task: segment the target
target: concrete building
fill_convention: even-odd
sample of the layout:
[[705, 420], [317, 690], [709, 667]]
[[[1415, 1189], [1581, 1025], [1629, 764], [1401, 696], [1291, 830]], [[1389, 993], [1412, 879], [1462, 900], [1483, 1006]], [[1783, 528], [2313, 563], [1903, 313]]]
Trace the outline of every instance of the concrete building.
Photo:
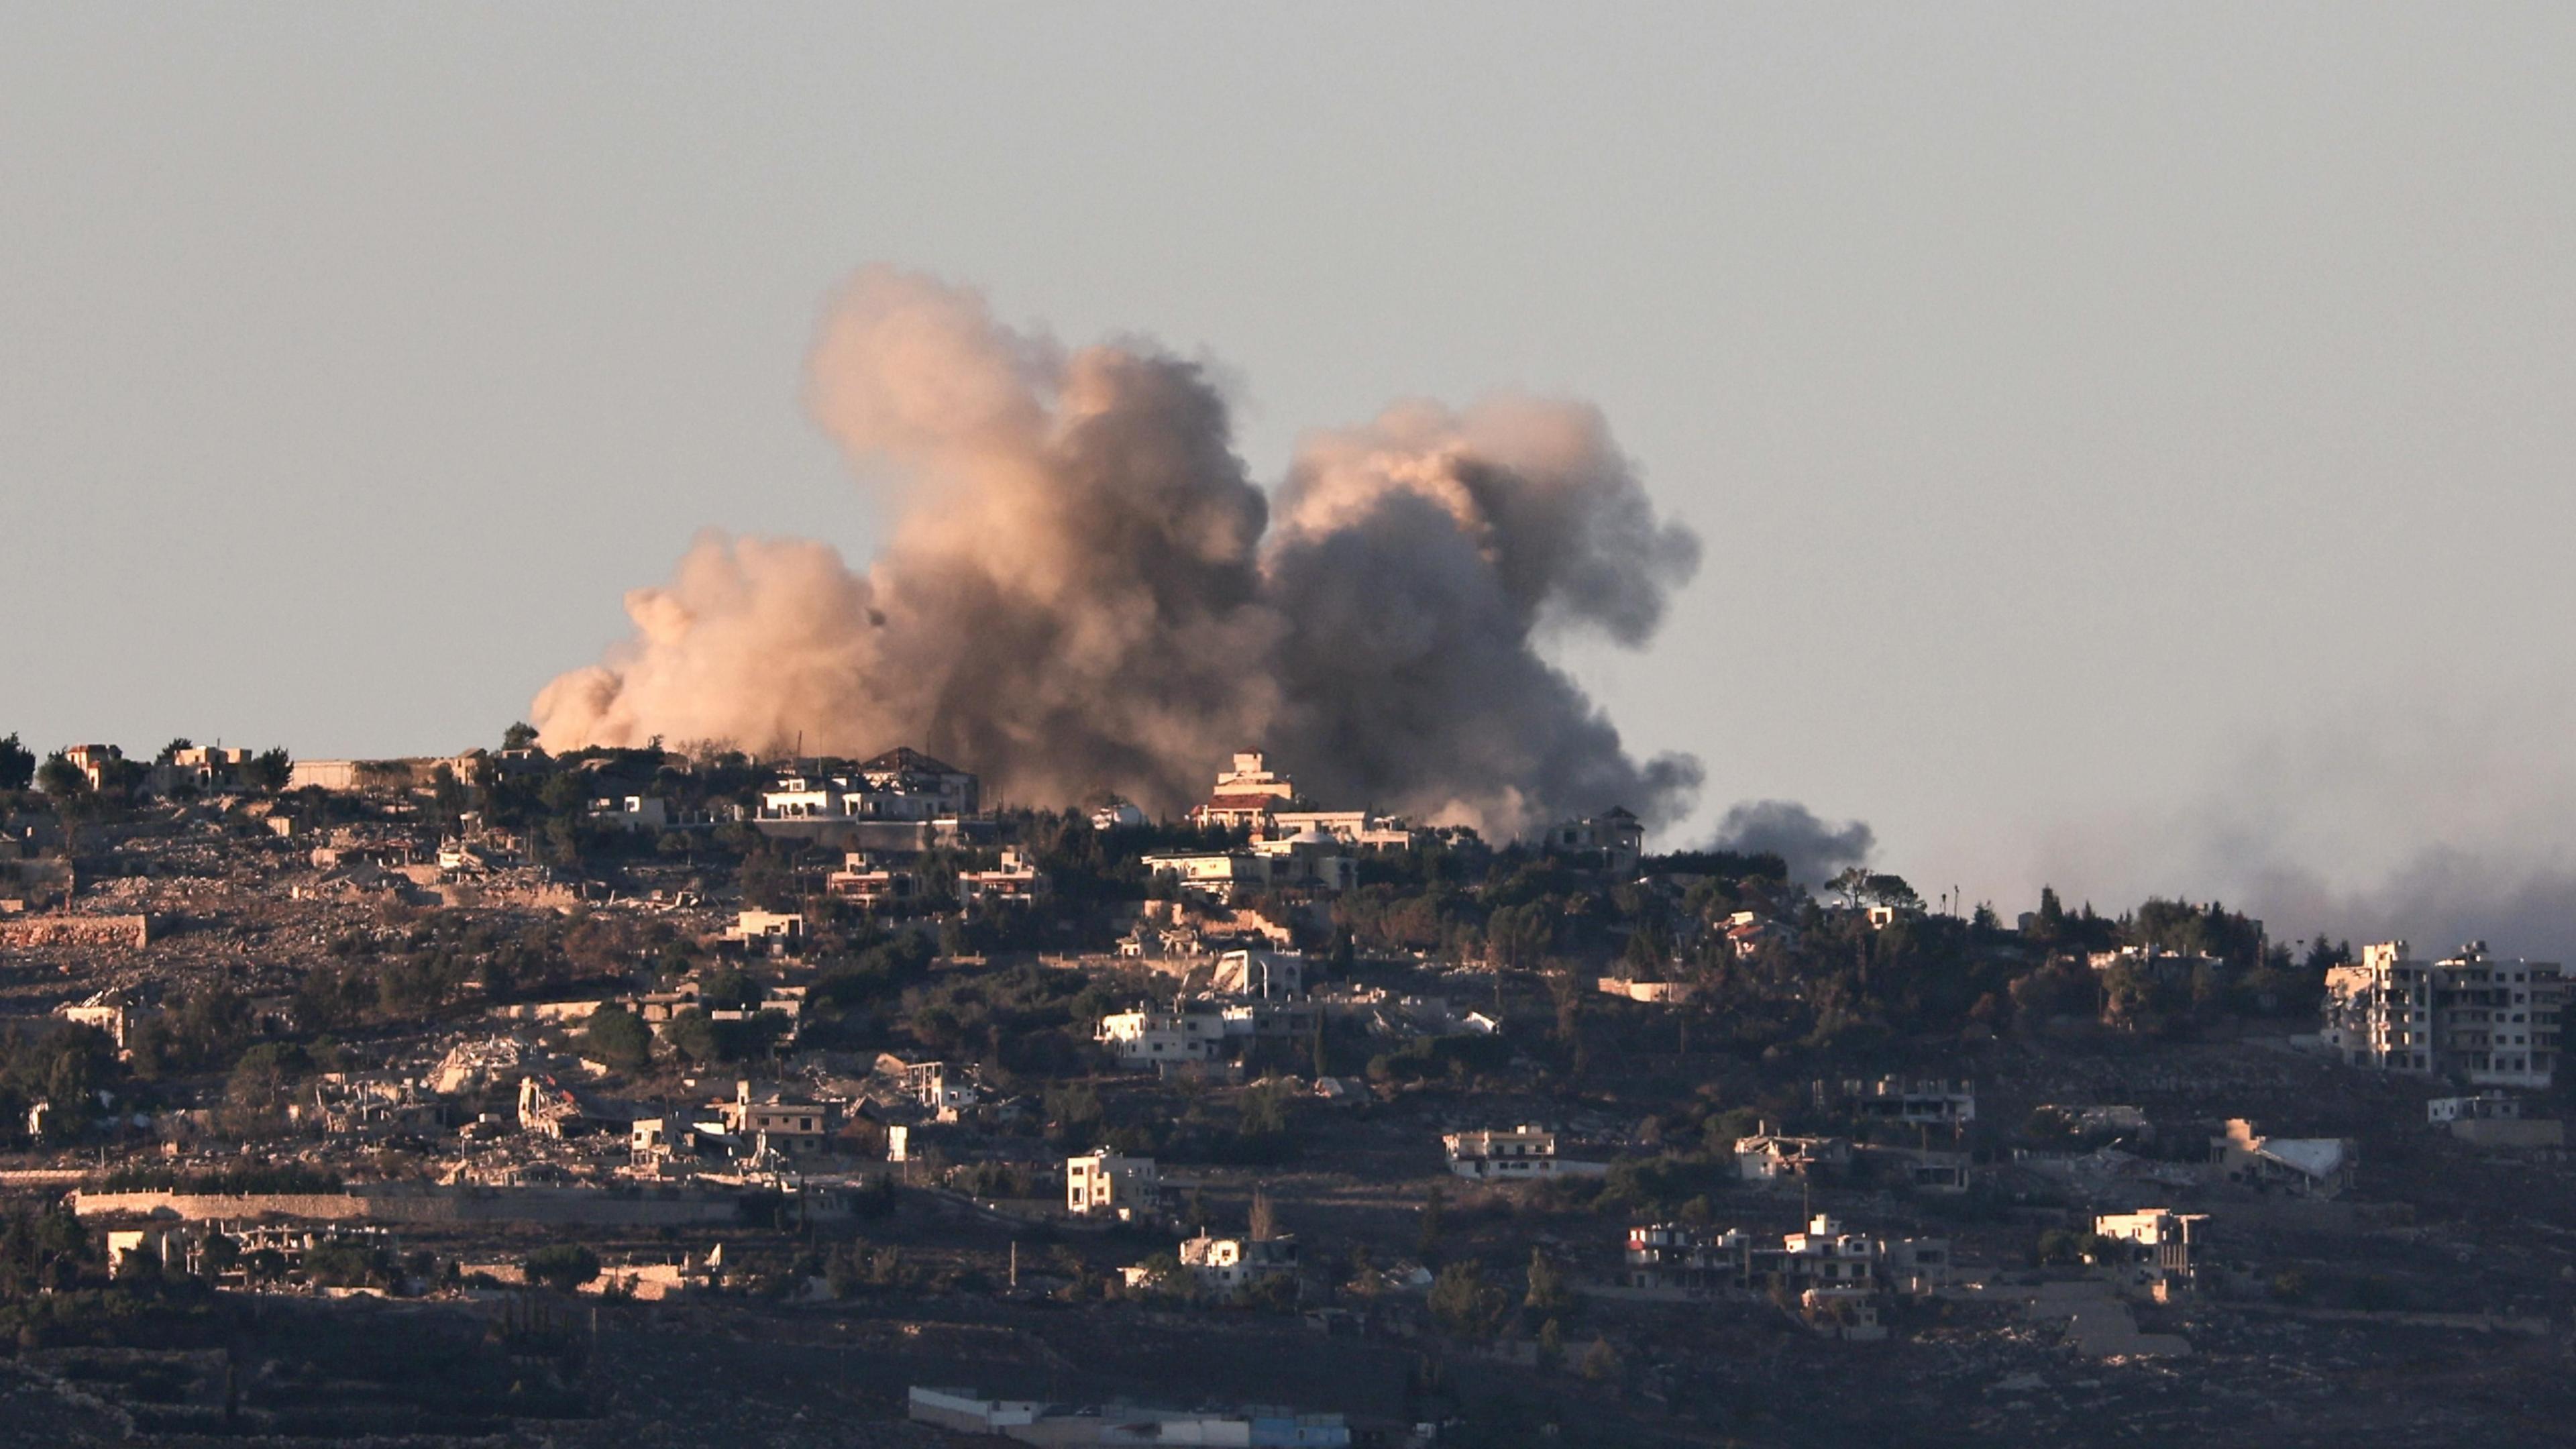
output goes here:
[[1217, 959], [1209, 989], [1212, 993], [1273, 999], [1303, 994], [1305, 961], [1302, 954], [1246, 949], [1223, 952]]
[[1219, 773], [1211, 798], [1190, 812], [1190, 821], [1201, 828], [1245, 829], [1259, 839], [1269, 833], [1271, 815], [1280, 807], [1292, 803], [1297, 795], [1291, 778], [1269, 771], [1261, 751], [1235, 753], [1232, 768]]
[[2523, 1100], [2500, 1091], [2467, 1096], [2431, 1099], [2427, 1104], [2428, 1124], [2476, 1146], [2495, 1149], [2546, 1149], [2564, 1146], [2564, 1125], [2558, 1120], [2525, 1117]]
[[2159, 1302], [2197, 1285], [2201, 1253], [2207, 1241], [2209, 1220], [2206, 1214], [2179, 1213], [2161, 1207], [2096, 1216], [2093, 1232], [2113, 1245], [2114, 1255], [2107, 1264], [2124, 1285], [2147, 1289]]
[[956, 888], [961, 903], [969, 908], [990, 905], [1027, 905], [1041, 899], [1048, 893], [1048, 880], [1020, 849], [1013, 847], [1001, 851], [998, 869], [959, 872]]
[[625, 830], [659, 832], [669, 829], [672, 819], [668, 802], [660, 797], [636, 795], [598, 797], [591, 801], [587, 813], [592, 822]]
[[74, 744], [61, 752], [66, 762], [81, 773], [93, 791], [103, 790], [108, 769], [123, 758], [121, 748], [111, 744]]
[[1123, 1156], [1102, 1149], [1067, 1159], [1065, 1166], [1067, 1213], [1083, 1217], [1108, 1216], [1124, 1221], [1152, 1218], [1161, 1211], [1162, 1185], [1154, 1158]]
[[825, 894], [872, 909], [886, 909], [911, 904], [921, 897], [918, 875], [872, 852], [854, 851], [846, 853], [843, 868], [826, 877]]
[[1218, 1238], [1202, 1234], [1180, 1244], [1179, 1263], [1202, 1291], [1228, 1293], [1274, 1277], [1296, 1273], [1299, 1249], [1293, 1237], [1258, 1239], [1243, 1237]]
[[317, 760], [295, 759], [290, 762], [288, 788], [294, 790], [317, 788], [337, 792], [350, 792], [360, 787], [360, 762], [355, 760]]
[[754, 1146], [797, 1157], [817, 1155], [824, 1150], [832, 1130], [831, 1109], [825, 1104], [787, 1097], [776, 1092], [756, 1097], [749, 1080], [737, 1080], [735, 1096], [712, 1104], [729, 1134]]
[[1214, 1061], [1222, 1056], [1222, 1043], [1228, 1033], [1221, 1008], [1211, 1005], [1196, 1009], [1146, 1007], [1104, 1015], [1094, 1034], [1126, 1067], [1158, 1069], [1168, 1064]]
[[853, 766], [818, 760], [799, 761], [795, 769], [779, 774], [762, 793], [758, 819], [762, 822], [924, 822], [962, 820], [980, 812], [979, 778], [908, 747], [900, 747]]
[[1851, 1163], [1851, 1143], [1844, 1138], [1791, 1136], [1764, 1131], [1737, 1140], [1733, 1149], [1739, 1178], [1746, 1182], [1768, 1186], [1811, 1180], [1821, 1172], [1839, 1172]]
[[2327, 978], [2320, 1043], [2350, 1065], [2406, 1074], [2444, 1076], [2475, 1086], [2547, 1088], [2554, 1077], [2567, 984], [2558, 964], [2493, 958], [2483, 942], [2472, 942], [2456, 956], [2431, 963], [2412, 959], [2403, 940], [2367, 945], [2360, 963], [2332, 968]]
[[1956, 1133], [1975, 1121], [1976, 1095], [1973, 1081], [1917, 1080], [1888, 1077], [1874, 1081], [1851, 1079], [1838, 1082], [1816, 1081], [1811, 1084], [1811, 1095], [1816, 1109], [1864, 1119], [1943, 1128]]
[[68, 1003], [55, 1008], [54, 1015], [77, 1024], [93, 1027], [105, 1033], [120, 1052], [129, 1048], [132, 1031], [145, 1020], [160, 1013], [156, 1009], [143, 1006], [129, 993], [121, 989], [111, 988], [96, 993], [78, 1003]]
[[902, 1070], [905, 1089], [921, 1107], [951, 1119], [957, 1111], [975, 1106], [980, 1102], [980, 1094], [972, 1069], [955, 1067], [942, 1060], [903, 1064]]
[[1541, 845], [1549, 854], [1600, 855], [1603, 868], [1616, 874], [1635, 870], [1643, 856], [1644, 829], [1636, 816], [1623, 807], [1614, 807], [1602, 815], [1561, 822], [1549, 828], [1542, 837]]
[[801, 940], [804, 934], [804, 917], [799, 913], [778, 913], [755, 909], [744, 909], [738, 913], [736, 922], [724, 932], [724, 939], [731, 942], [789, 942]]
[[1840, 1220], [1819, 1213], [1802, 1230], [1767, 1240], [1737, 1229], [1718, 1230], [1673, 1223], [1644, 1224], [1629, 1229], [1624, 1286], [1652, 1290], [1700, 1292], [1781, 1290], [1793, 1296], [1864, 1297], [1880, 1293], [1929, 1294], [1948, 1283], [1955, 1258], [1946, 1238], [1880, 1239], [1846, 1230]]
[[1525, 1181], [1560, 1176], [1605, 1176], [1608, 1164], [1561, 1159], [1557, 1134], [1537, 1124], [1525, 1124], [1505, 1129], [1482, 1129], [1446, 1134], [1442, 1140], [1449, 1170], [1456, 1176], [1483, 1181]]
[[2228, 1180], [2253, 1187], [2282, 1189], [2298, 1195], [2332, 1198], [2350, 1186], [2358, 1164], [2358, 1144], [2350, 1139], [2289, 1139], [2258, 1134], [2249, 1120], [2229, 1119], [2224, 1135], [2211, 1139], [2211, 1160]]

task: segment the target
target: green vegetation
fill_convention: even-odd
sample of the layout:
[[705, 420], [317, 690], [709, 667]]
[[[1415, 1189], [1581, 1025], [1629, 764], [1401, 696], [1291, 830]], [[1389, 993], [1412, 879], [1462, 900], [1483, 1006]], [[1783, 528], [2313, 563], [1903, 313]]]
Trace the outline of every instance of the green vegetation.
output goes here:
[[603, 1268], [598, 1256], [586, 1246], [570, 1243], [556, 1243], [537, 1249], [526, 1258], [523, 1266], [530, 1282], [568, 1293], [598, 1277]]

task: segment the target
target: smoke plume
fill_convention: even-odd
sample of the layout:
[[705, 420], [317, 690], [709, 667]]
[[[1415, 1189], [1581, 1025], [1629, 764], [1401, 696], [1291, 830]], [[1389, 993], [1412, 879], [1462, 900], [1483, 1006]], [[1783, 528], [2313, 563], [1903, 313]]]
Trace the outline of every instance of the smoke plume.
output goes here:
[[2221, 769], [2206, 790], [2159, 808], [2098, 814], [2048, 831], [2032, 875], [2111, 907], [2157, 893], [2200, 900], [2211, 895], [2264, 920], [2271, 936], [2287, 942], [2318, 934], [2354, 943], [2404, 937], [2423, 955], [2443, 955], [2472, 939], [2488, 940], [2499, 953], [2576, 960], [2576, 768], [2564, 750], [2564, 703], [2535, 693], [2529, 698], [2481, 698], [2474, 706], [2361, 701], [2245, 748]]
[[808, 410], [868, 477], [885, 475], [891, 542], [863, 573], [820, 542], [701, 535], [668, 583], [628, 594], [634, 636], [540, 692], [533, 716], [548, 749], [723, 738], [749, 749], [860, 754], [908, 742], [981, 772], [1000, 799], [1065, 804], [1109, 788], [1162, 812], [1192, 804], [1232, 751], [1262, 747], [1314, 797], [1516, 834], [1545, 819], [1626, 804], [1654, 824], [1687, 810], [1701, 771], [1687, 755], [1636, 761], [1606, 717], [1537, 645], [1576, 630], [1639, 647], [1657, 631], [1668, 596], [1697, 570], [1698, 540], [1655, 510], [1594, 408], [1514, 395], [1461, 410], [1404, 402], [1364, 426], [1304, 438], [1274, 505], [1234, 453], [1226, 404], [1199, 366], [1135, 340], [1070, 350], [997, 324], [977, 294], [888, 268], [860, 272], [829, 307], [808, 365]]
[[1791, 881], [1814, 886], [1831, 879], [1846, 868], [1866, 864], [1876, 844], [1873, 830], [1865, 822], [1854, 820], [1830, 825], [1801, 804], [1778, 799], [1738, 803], [1722, 818], [1710, 848], [1748, 853], [1771, 852], [1785, 861]]

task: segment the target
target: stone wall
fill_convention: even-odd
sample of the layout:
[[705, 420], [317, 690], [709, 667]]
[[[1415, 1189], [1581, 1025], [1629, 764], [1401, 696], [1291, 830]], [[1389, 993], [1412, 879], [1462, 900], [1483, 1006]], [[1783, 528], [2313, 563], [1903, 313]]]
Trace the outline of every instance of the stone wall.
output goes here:
[[141, 948], [149, 943], [152, 919], [145, 915], [88, 915], [57, 913], [0, 918], [0, 945], [21, 949], [65, 945], [126, 946]]

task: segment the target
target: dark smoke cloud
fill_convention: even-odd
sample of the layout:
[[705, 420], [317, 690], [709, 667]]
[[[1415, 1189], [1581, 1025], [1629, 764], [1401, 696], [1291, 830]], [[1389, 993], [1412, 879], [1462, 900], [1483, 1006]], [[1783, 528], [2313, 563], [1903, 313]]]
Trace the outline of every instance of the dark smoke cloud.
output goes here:
[[1787, 863], [1791, 880], [1813, 886], [1829, 880], [1847, 868], [1866, 864], [1875, 846], [1874, 832], [1867, 823], [1855, 820], [1830, 825], [1801, 804], [1778, 799], [1738, 803], [1721, 819], [1710, 849], [1774, 853]]
[[809, 365], [808, 409], [860, 465], [891, 461], [892, 542], [863, 574], [821, 543], [702, 535], [668, 584], [628, 595], [636, 635], [539, 694], [534, 717], [549, 748], [722, 738], [753, 749], [860, 753], [908, 741], [982, 771], [1001, 798], [1053, 804], [1108, 787], [1166, 812], [1190, 804], [1231, 751], [1263, 746], [1314, 795], [1517, 834], [1549, 818], [1624, 803], [1654, 824], [1687, 810], [1701, 773], [1686, 755], [1634, 760], [1607, 719], [1536, 647], [1550, 634], [1590, 630], [1633, 648], [1653, 637], [1669, 595], [1696, 572], [1700, 547], [1686, 528], [1661, 520], [1596, 410], [1566, 401], [1505, 396], [1462, 411], [1408, 402], [1361, 427], [1306, 437], [1278, 498], [1278, 517], [1233, 452], [1227, 407], [1200, 367], [1137, 341], [1071, 350], [997, 325], [976, 294], [880, 267], [859, 273], [829, 309]]

